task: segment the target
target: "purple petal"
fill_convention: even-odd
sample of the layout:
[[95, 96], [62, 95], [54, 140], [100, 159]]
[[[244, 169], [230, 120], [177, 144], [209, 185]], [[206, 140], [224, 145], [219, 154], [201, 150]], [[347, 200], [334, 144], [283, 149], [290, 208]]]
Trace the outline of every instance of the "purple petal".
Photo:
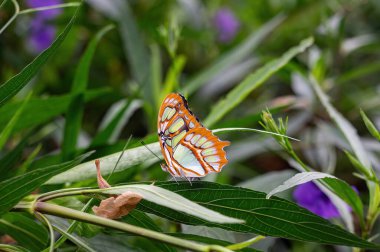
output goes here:
[[221, 42], [226, 43], [230, 41], [235, 37], [240, 25], [239, 21], [237, 20], [235, 16], [229, 9], [225, 8], [218, 10], [214, 17], [213, 22], [216, 29], [218, 33], [218, 40]]
[[306, 182], [308, 183], [301, 184], [297, 186], [293, 193], [293, 196], [297, 202], [301, 202], [306, 204], [310, 204], [314, 202], [317, 199], [323, 196], [323, 192], [312, 182]]
[[340, 217], [340, 213], [335, 206], [325, 194], [312, 182], [308, 182], [298, 186], [294, 191], [293, 196], [298, 204], [303, 207], [307, 209], [315, 214], [327, 219], [335, 218]]
[[49, 47], [54, 40], [55, 39], [56, 31], [55, 27], [50, 25], [45, 24], [44, 22], [39, 19], [34, 19], [32, 22], [28, 41], [30, 44], [31, 48], [34, 52], [39, 53]]
[[[31, 8], [36, 8], [49, 6], [54, 5], [62, 4], [62, 1], [60, 0], [27, 0], [27, 5]], [[62, 12], [61, 9], [57, 8], [57, 9], [46, 10], [37, 12], [36, 15], [37, 16], [44, 19], [52, 19], [59, 15]]]

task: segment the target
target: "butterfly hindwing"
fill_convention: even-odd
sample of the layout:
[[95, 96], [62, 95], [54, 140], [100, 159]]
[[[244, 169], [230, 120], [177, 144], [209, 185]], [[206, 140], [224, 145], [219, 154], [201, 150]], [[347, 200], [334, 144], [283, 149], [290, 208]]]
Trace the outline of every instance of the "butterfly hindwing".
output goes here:
[[167, 171], [175, 177], [202, 177], [206, 175], [210, 172], [219, 172], [228, 161], [225, 152], [223, 148], [229, 145], [229, 142], [219, 140], [219, 138], [213, 135], [211, 131], [204, 127], [189, 109], [186, 99], [182, 95], [173, 93], [168, 95], [164, 100], [159, 111], [158, 122], [158, 132], [161, 149], [166, 162], [167, 166], [163, 165], [163, 170]]
[[179, 143], [173, 154], [173, 164], [179, 168], [182, 168], [187, 176], [192, 177], [202, 177], [211, 172], [220, 172], [223, 167], [228, 161], [226, 157], [226, 154], [223, 148], [229, 145], [229, 142], [219, 140], [219, 138], [213, 135], [211, 131], [203, 127], [201, 128], [196, 128], [188, 131], [184, 138]]

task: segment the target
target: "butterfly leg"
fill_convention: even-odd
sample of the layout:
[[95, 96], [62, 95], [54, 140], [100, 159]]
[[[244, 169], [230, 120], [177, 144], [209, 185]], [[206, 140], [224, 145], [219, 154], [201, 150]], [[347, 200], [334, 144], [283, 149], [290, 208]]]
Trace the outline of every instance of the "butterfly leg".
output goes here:
[[192, 184], [190, 178], [186, 176], [186, 174], [182, 171], [184, 170], [180, 169], [181, 177], [184, 177], [190, 184], [191, 186]]

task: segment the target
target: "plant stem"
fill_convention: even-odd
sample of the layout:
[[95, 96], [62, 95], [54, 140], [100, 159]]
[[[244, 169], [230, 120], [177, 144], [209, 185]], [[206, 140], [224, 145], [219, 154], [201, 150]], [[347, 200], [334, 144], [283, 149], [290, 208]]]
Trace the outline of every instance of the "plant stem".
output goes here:
[[24, 14], [35, 12], [43, 11], [48, 10], [61, 8], [72, 7], [76, 7], [80, 5], [82, 3], [78, 2], [72, 2], [74, 3], [69, 3], [53, 5], [49, 6], [34, 8], [26, 9], [19, 12], [19, 15]]
[[49, 220], [42, 214], [38, 212], [36, 214], [38, 218], [39, 218], [47, 225], [50, 235], [50, 239], [49, 252], [54, 252], [54, 242], [55, 240], [53, 228]]
[[20, 9], [19, 5], [16, 0], [12, 0], [13, 6], [14, 4], [15, 12], [12, 16], [8, 21], [8, 23], [7, 21], [1, 29], [0, 27], [0, 34], [15, 20], [19, 13]]
[[37, 212], [48, 214], [85, 222], [106, 227], [113, 228], [118, 230], [135, 234], [141, 236], [170, 244], [181, 248], [188, 249], [193, 251], [208, 252], [214, 251], [227, 252], [233, 251], [221, 246], [211, 245], [204, 245], [174, 237], [164, 234], [125, 223], [112, 220], [93, 215], [79, 211], [57, 205], [44, 202], [37, 202], [34, 207], [34, 210]]
[[267, 237], [259, 235], [255, 237], [253, 237], [253, 238], [243, 242], [234, 244], [228, 246], [226, 247], [232, 250], [240, 250], [249, 246], [262, 240], [266, 238]]

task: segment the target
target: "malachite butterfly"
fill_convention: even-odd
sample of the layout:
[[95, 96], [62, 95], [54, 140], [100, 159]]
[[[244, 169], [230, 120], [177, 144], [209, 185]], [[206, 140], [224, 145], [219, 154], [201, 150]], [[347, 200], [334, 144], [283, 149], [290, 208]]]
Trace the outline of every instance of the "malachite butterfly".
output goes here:
[[161, 165], [162, 169], [170, 173], [174, 178], [179, 177], [189, 178], [202, 177], [213, 172], [220, 172], [227, 163], [226, 153], [223, 148], [231, 144], [227, 141], [222, 141], [200, 123], [198, 119], [189, 109], [187, 101], [181, 94], [171, 93], [164, 99], [160, 108], [157, 122], [159, 140], [162, 152], [165, 159], [166, 163]]

